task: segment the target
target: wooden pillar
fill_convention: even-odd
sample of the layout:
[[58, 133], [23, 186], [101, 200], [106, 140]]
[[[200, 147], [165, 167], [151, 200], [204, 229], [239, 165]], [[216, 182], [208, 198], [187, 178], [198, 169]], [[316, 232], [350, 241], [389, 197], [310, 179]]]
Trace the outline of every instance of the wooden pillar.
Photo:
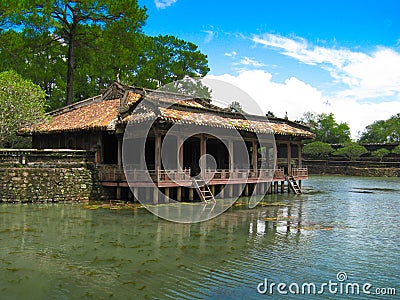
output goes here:
[[156, 187], [154, 188], [153, 189], [153, 204], [158, 204], [159, 200], [159, 191], [157, 187]]
[[277, 194], [278, 192], [278, 181], [275, 181], [274, 184], [274, 193]]
[[232, 140], [229, 140], [228, 144], [229, 160], [229, 172], [232, 173], [234, 168], [234, 155], [233, 150], [234, 152], [233, 147], [234, 149], [233, 145], [234, 145]]
[[[123, 136], [120, 134], [118, 134], [116, 135], [117, 139], [117, 161], [118, 171], [121, 176], [122, 174], [123, 165], [122, 162], [122, 140]], [[117, 201], [121, 199], [121, 188], [118, 184], [116, 194]], [[117, 180], [121, 181], [121, 177]]]
[[161, 134], [157, 133], [155, 135], [155, 170], [156, 172], [161, 169]]
[[194, 189], [193, 188], [189, 188], [189, 201], [193, 201], [193, 197], [194, 199], [193, 195], [194, 191], [193, 193]]
[[253, 169], [255, 173], [255, 177], [257, 177], [258, 159], [258, 148], [257, 141], [253, 141], [252, 144], [252, 161]]
[[219, 196], [222, 198], [224, 198], [224, 188], [227, 186], [220, 185], [220, 191]]
[[301, 141], [298, 145], [297, 150], [298, 148], [298, 167], [301, 168], [302, 168], [302, 146]]
[[102, 140], [102, 135], [100, 134], [99, 133], [98, 138], [97, 145], [99, 146], [100, 158], [100, 159], [99, 163], [102, 164], [104, 163], [104, 146]]
[[266, 191], [265, 190], [265, 183], [261, 183], [259, 184], [260, 186], [260, 194], [263, 195], [264, 195]]
[[267, 183], [265, 183], [269, 186], [268, 187], [267, 193], [269, 194], [272, 194], [272, 182], [271, 184]]
[[[206, 155], [206, 138], [203, 133], [202, 135], [201, 133], [200, 138], [200, 157], [203, 157], [201, 156]], [[204, 179], [205, 175], [205, 169], [206, 171], [205, 166], [202, 171], [201, 175]]]
[[287, 162], [288, 174], [290, 177], [291, 173], [291, 146], [290, 141], [287, 145]]
[[229, 184], [228, 187], [228, 197], [231, 198], [233, 197], [233, 187], [234, 185], [233, 184]]
[[165, 197], [165, 203], [169, 203], [170, 188], [168, 187], [166, 187], [164, 191]]
[[211, 187], [211, 190], [212, 194], [215, 195], [215, 185], [211, 185], [210, 189]]
[[119, 200], [121, 199], [121, 187], [119, 186], [117, 186], [116, 191], [116, 199]]
[[177, 201], [181, 202], [182, 200], [182, 187], [178, 186], [177, 189]]
[[117, 137], [117, 159], [118, 169], [121, 170], [122, 170], [122, 144], [123, 136], [120, 134], [118, 134]]
[[177, 136], [177, 147], [178, 153], [177, 164], [178, 164], [177, 168], [179, 171], [180, 167], [183, 171], [183, 154], [184, 156], [183, 149], [183, 140], [181, 136]]
[[245, 196], [249, 196], [249, 185], [250, 184], [246, 183], [244, 192], [245, 194]]
[[284, 189], [285, 181], [281, 181], [281, 193], [284, 193]]

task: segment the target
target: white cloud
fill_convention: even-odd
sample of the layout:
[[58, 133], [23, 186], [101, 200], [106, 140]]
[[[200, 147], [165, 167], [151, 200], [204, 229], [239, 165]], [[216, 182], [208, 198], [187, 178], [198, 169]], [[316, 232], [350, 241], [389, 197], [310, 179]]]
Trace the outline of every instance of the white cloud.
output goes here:
[[343, 96], [339, 97], [326, 97], [323, 92], [295, 77], [290, 77], [283, 83], [274, 82], [270, 73], [259, 70], [253, 70], [251, 71], [244, 71], [235, 76], [226, 74], [218, 76], [208, 75], [207, 77], [228, 82], [240, 88], [250, 95], [258, 104], [264, 113], [271, 111], [278, 117], [283, 117], [287, 111], [289, 119], [295, 120], [300, 118], [304, 112], [310, 111], [318, 113], [328, 113], [333, 112], [337, 120], [341, 122], [347, 122], [351, 129], [353, 138], [356, 138], [358, 132], [363, 130], [366, 126], [379, 119], [386, 119], [400, 110], [400, 99], [378, 103], [366, 103], [357, 101], [356, 99]]
[[262, 63], [257, 61], [256, 60], [245, 56], [237, 63], [234, 64], [237, 65], [243, 65], [248, 66], [259, 67], [266, 66]]
[[237, 55], [237, 52], [235, 51], [230, 51], [232, 52], [228, 52], [224, 53], [224, 55], [229, 57], [233, 57]]
[[177, 2], [177, 0], [155, 0], [154, 2], [157, 9], [166, 9], [164, 8], [168, 7]]
[[204, 43], [208, 43], [212, 41], [214, 37], [215, 34], [213, 30], [204, 30], [203, 33], [204, 31], [207, 35], [204, 40]]
[[289, 56], [305, 64], [318, 66], [328, 71], [333, 79], [348, 86], [347, 90], [339, 92], [339, 96], [349, 96], [360, 99], [398, 95], [400, 94], [400, 53], [388, 48], [380, 47], [370, 54], [352, 51], [348, 49], [338, 49], [314, 46], [309, 43], [304, 39], [296, 37], [292, 38], [283, 37], [279, 35], [269, 34], [265, 34], [260, 36], [253, 36], [251, 41], [264, 46], [279, 49], [283, 55]]

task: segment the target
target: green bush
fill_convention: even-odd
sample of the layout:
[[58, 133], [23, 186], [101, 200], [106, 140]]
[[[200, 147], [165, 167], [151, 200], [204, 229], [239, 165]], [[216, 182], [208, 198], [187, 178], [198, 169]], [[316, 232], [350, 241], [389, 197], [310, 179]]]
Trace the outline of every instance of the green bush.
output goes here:
[[0, 72], [0, 148], [26, 147], [30, 146], [27, 139], [17, 135], [17, 131], [23, 127], [28, 127], [33, 124], [41, 122], [45, 119], [45, 113], [46, 103], [45, 92], [37, 85], [28, 80], [24, 79], [21, 75], [13, 71]]
[[364, 147], [354, 142], [346, 142], [348, 143], [344, 143], [342, 148], [337, 149], [333, 154], [345, 157], [351, 160], [354, 160], [358, 158], [362, 155], [369, 152], [368, 151], [365, 147]]
[[400, 156], [400, 145], [399, 145], [393, 149], [392, 152], [392, 153], [397, 154], [399, 154]]
[[324, 159], [328, 158], [330, 154], [334, 151], [330, 144], [322, 142], [316, 141], [317, 142], [312, 142], [304, 146], [302, 152], [303, 154], [308, 155], [313, 158], [317, 158]]
[[390, 152], [390, 151], [384, 148], [381, 148], [376, 150], [372, 152], [371, 151], [371, 155], [374, 157], [378, 157], [382, 162], [383, 157], [389, 154]]

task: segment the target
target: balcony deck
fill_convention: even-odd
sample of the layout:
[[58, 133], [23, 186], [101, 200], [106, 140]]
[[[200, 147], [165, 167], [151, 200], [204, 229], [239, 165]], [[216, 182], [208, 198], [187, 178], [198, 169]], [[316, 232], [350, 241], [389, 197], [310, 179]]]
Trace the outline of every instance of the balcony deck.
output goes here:
[[[173, 170], [133, 170], [125, 171], [115, 166], [109, 165], [105, 166], [99, 165], [99, 178], [104, 186], [114, 186], [125, 187], [129, 186], [138, 187], [153, 187], [155, 183], [159, 187], [170, 187], [185, 186], [190, 187], [192, 183], [190, 176], [190, 169], [184, 169], [183, 171]], [[242, 184], [251, 183], [260, 183], [285, 181], [285, 171], [282, 167], [281, 169], [270, 169], [248, 170], [240, 169], [230, 170], [226, 169], [208, 170], [203, 173], [202, 177], [206, 180], [208, 185]], [[292, 168], [291, 173], [295, 180], [303, 180], [308, 178], [308, 172], [307, 168]], [[149, 180], [149, 174], [152, 181]]]

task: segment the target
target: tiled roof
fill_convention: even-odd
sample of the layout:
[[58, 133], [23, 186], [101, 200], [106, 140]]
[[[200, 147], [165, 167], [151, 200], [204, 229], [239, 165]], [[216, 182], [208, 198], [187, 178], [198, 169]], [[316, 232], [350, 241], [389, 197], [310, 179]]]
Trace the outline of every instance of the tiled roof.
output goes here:
[[275, 134], [280, 135], [284, 135], [301, 136], [310, 138], [314, 138], [315, 134], [309, 131], [298, 128], [295, 127], [285, 123], [282, 123], [268, 122], [268, 126], [272, 129]]
[[272, 130], [268, 126], [266, 122], [250, 120], [239, 118], [232, 118], [215, 114], [209, 113], [193, 112], [170, 109], [160, 108], [160, 114], [161, 112], [160, 118], [170, 121], [174, 123], [185, 124], [190, 124], [207, 126], [227, 128], [239, 130], [243, 130], [252, 132], [263, 133], [272, 133]]
[[[233, 118], [208, 112], [195, 112], [179, 110], [168, 108], [159, 108], [160, 113], [157, 117], [175, 124], [190, 124], [194, 125], [227, 128], [252, 132], [268, 134], [273, 132], [274, 134], [285, 135], [300, 136], [312, 138], [314, 136], [311, 132], [291, 126], [285, 123], [276, 123], [270, 122], [266, 119], [265, 121], [259, 120], [250, 120], [239, 118]], [[140, 112], [132, 114], [123, 120], [125, 122], [141, 123], [147, 120], [155, 120], [156, 116], [155, 112], [151, 110], [147, 111], [143, 110]]]
[[64, 113], [55, 115], [51, 117], [50, 121], [36, 127], [35, 131], [42, 133], [54, 133], [68, 131], [74, 131], [90, 129], [95, 129], [104, 130], [118, 118], [118, 110], [120, 103], [120, 99], [113, 99], [115, 100], [110, 100], [94, 103], [68, 111]]
[[205, 105], [201, 104], [199, 100], [198, 102], [197, 99], [188, 99], [187, 95], [186, 97], [181, 96], [181, 97], [175, 96], [177, 97], [171, 97], [167, 95], [163, 94], [165, 95], [155, 94], [154, 92], [147, 96], [146, 95], [146, 100], [151, 101], [155, 101], [153, 102], [160, 101], [165, 103], [169, 103], [170, 105], [177, 104], [182, 106], [186, 106], [196, 108], [206, 108]]
[[[147, 120], [162, 120], [176, 124], [187, 124], [225, 128], [260, 133], [272, 133], [282, 135], [300, 136], [306, 138], [311, 138], [315, 135], [304, 127], [282, 120], [269, 121], [261, 117], [251, 117], [247, 119], [210, 104], [207, 100], [181, 98], [180, 102], [176, 105], [179, 95], [162, 93], [155, 93], [145, 97], [146, 102], [142, 102], [143, 96], [138, 91], [128, 90], [124, 97], [116, 99], [107, 100], [99, 96], [76, 103], [53, 112], [50, 121], [39, 125], [35, 128], [21, 129], [20, 133], [39, 133], [43, 134], [87, 130], [114, 130], [117, 122], [129, 123], [127, 122], [141, 123]], [[164, 107], [170, 104], [176, 103], [174, 107]], [[141, 103], [131, 112], [137, 103]]]

